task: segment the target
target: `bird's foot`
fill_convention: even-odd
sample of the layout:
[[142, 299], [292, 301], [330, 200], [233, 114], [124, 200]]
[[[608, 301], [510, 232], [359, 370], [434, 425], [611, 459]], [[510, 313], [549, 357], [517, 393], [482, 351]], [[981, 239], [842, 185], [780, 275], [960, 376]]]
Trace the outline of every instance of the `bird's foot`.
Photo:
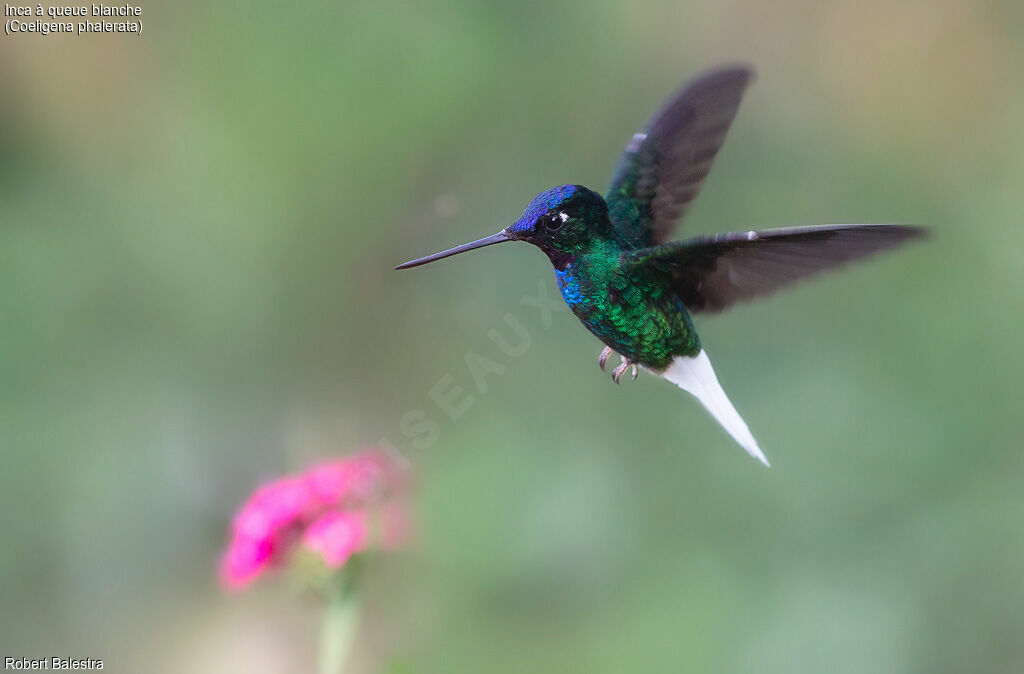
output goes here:
[[621, 378], [628, 369], [632, 368], [632, 374], [631, 379], [635, 381], [638, 376], [638, 369], [637, 364], [622, 356], [622, 363], [613, 371], [612, 376], [613, 381], [618, 384]]
[[600, 368], [603, 372], [605, 369], [605, 365], [607, 360], [614, 352], [612, 348], [606, 346], [599, 355], [598, 362]]

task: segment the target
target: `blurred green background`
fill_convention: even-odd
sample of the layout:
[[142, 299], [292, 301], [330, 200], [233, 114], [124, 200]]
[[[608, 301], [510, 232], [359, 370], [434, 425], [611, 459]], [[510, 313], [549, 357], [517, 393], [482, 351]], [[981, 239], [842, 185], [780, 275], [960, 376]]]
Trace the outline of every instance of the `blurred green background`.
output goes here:
[[[113, 672], [307, 672], [312, 668], [320, 606], [277, 576], [231, 597], [216, 586], [216, 564], [233, 509], [263, 480], [382, 439], [404, 452], [419, 471], [419, 548], [383, 561], [368, 579], [369, 614], [355, 665], [362, 672], [1020, 672], [1024, 666], [1024, 479], [1022, 401], [1024, 110], [1024, 4], [1010, 1], [816, 2], [392, 3], [145, 3], [142, 35], [0, 37], [0, 655], [100, 657]], [[603, 191], [620, 150], [667, 93], [705, 67], [740, 60], [759, 71], [709, 180], [679, 234], [829, 222], [912, 222], [934, 227], [930, 240], [697, 324], [725, 387], [774, 464], [766, 471], [748, 458], [687, 395], [649, 376], [617, 388], [594, 364], [600, 345], [565, 311], [546, 326], [523, 296], [556, 293], [548, 261], [529, 246], [502, 246], [411, 272], [392, 272], [396, 263], [496, 231], [513, 221], [534, 193], [575, 181]], [[441, 380], [473, 397], [467, 413], [453, 422], [427, 394]], [[513, 340], [506, 313], [528, 328], [531, 348], [519, 358], [504, 356], [487, 335], [495, 328]], [[481, 394], [466, 366], [467, 351], [502, 363]], [[417, 411], [438, 429], [436, 443], [403, 435], [402, 416]]]

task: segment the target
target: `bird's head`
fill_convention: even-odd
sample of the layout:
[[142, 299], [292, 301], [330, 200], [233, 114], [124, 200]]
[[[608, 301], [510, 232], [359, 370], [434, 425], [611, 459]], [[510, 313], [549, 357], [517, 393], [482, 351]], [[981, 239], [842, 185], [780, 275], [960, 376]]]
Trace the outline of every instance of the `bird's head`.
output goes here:
[[595, 240], [609, 236], [612, 232], [605, 200], [598, 194], [581, 185], [563, 185], [542, 192], [530, 202], [522, 214], [513, 224], [494, 235], [444, 251], [399, 265], [396, 269], [410, 268], [470, 250], [507, 241], [525, 241], [538, 247], [547, 254], [556, 269], [564, 269], [580, 253], [586, 250]]

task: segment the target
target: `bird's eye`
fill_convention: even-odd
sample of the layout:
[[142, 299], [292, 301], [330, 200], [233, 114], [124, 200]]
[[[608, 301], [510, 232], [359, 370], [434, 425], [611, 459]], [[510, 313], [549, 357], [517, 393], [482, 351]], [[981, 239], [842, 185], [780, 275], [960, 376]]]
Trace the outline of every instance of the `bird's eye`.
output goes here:
[[542, 221], [542, 226], [549, 231], [557, 231], [561, 229], [570, 217], [564, 212], [557, 212], [545, 216]]

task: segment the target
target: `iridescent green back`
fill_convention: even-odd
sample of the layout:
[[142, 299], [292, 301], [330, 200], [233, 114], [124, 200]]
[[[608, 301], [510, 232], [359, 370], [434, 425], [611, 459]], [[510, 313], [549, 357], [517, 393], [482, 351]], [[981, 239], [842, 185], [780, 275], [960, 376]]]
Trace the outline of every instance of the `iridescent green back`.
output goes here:
[[606, 240], [596, 242], [592, 248], [577, 257], [574, 264], [555, 273], [560, 292], [576, 316], [595, 336], [623, 356], [657, 370], [667, 367], [676, 355], [694, 355], [700, 351], [700, 343], [687, 310], [672, 287], [670, 275], [655, 266], [624, 269], [620, 261], [622, 250], [617, 243]]

